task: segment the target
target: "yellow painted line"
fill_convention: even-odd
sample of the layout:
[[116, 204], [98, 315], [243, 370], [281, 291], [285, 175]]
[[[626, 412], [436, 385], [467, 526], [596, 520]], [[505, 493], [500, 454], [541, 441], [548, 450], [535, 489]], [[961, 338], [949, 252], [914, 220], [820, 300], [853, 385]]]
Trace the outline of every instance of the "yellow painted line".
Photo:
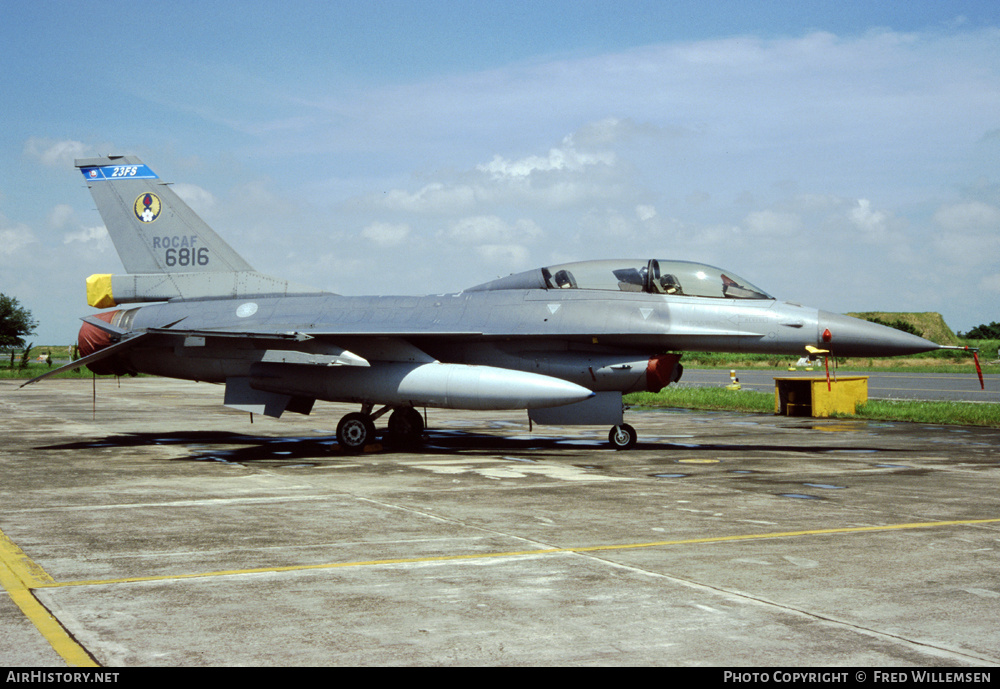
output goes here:
[[352, 567], [454, 561], [478, 559], [651, 548], [668, 546], [773, 539], [818, 535], [864, 533], [998, 523], [1000, 518], [913, 523], [877, 526], [836, 528], [724, 536], [636, 543], [469, 554], [406, 558], [229, 570], [212, 572], [82, 581], [56, 582], [0, 530], [0, 583], [12, 599], [69, 666], [90, 667], [99, 666], [83, 647], [79, 645], [33, 595], [32, 589], [179, 580], [220, 576], [330, 569]]
[[315, 570], [399, 564], [407, 564], [525, 556], [651, 548], [668, 546], [786, 538], [819, 535], [865, 533], [912, 529], [921, 529], [994, 523], [1000, 522], [1000, 518], [912, 523], [878, 526], [850, 527], [723, 536], [626, 544], [619, 544], [483, 553], [401, 558], [306, 565], [236, 569], [210, 572], [121, 578], [117, 579], [87, 580], [39, 584], [37, 588], [68, 587], [180, 580], [208, 577]]
[[55, 584], [52, 579], [0, 530], [0, 585], [5, 589], [12, 600], [68, 665], [78, 667], [99, 667], [94, 660], [67, 632], [62, 626], [33, 595], [32, 589]]
[[21, 583], [26, 588], [41, 584], [54, 582], [52, 578], [38, 565], [31, 560], [23, 551], [0, 530], [0, 560]]

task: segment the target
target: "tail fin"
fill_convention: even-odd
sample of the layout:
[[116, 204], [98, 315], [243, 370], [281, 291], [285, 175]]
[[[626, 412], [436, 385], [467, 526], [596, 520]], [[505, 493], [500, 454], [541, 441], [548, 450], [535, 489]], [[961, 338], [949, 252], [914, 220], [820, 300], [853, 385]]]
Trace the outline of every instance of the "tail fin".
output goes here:
[[128, 273], [212, 272], [253, 271], [252, 267], [227, 244], [177, 196], [175, 192], [138, 158], [130, 156], [112, 156], [108, 157], [76, 160], [75, 165], [81, 169], [114, 244]]
[[76, 160], [75, 164], [82, 172], [111, 238], [128, 274], [124, 276], [96, 275], [88, 279], [88, 302], [100, 308], [123, 303], [214, 297], [314, 293], [318, 290], [296, 286], [258, 273], [197, 215], [178, 195], [136, 156], [108, 156]]

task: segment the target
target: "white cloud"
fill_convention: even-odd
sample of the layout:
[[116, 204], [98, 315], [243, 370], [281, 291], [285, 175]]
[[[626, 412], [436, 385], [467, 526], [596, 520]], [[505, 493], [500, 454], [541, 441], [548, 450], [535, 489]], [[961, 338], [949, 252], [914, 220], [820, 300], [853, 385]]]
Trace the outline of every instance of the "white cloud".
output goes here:
[[558, 171], [578, 172], [589, 166], [602, 165], [612, 166], [615, 162], [615, 155], [611, 152], [582, 152], [577, 150], [573, 141], [573, 136], [569, 135], [563, 141], [561, 147], [550, 149], [547, 155], [543, 156], [534, 155], [510, 161], [497, 153], [490, 163], [477, 165], [477, 170], [487, 173], [494, 179], [519, 179], [526, 178], [535, 173]]
[[[37, 241], [34, 234], [27, 225], [18, 224], [12, 227], [6, 227], [0, 230], [0, 256], [11, 257], [25, 247]], [[1, 216], [0, 220], [4, 220]]]
[[75, 211], [69, 204], [59, 204], [53, 208], [48, 217], [48, 224], [55, 229], [60, 229], [72, 222], [75, 216]]
[[64, 234], [63, 240], [63, 244], [69, 244], [77, 242], [86, 244], [94, 242], [98, 243], [103, 251], [106, 245], [110, 246], [110, 238], [104, 225], [97, 226], [81, 228], [77, 231]]
[[8, 258], [12, 257], [19, 252], [25, 247], [37, 241], [30, 227], [21, 223], [17, 223], [10, 225], [4, 216], [0, 214], [0, 257]]
[[871, 210], [871, 202], [867, 199], [859, 199], [855, 208], [851, 210], [850, 217], [853, 223], [860, 229], [866, 232], [875, 234], [883, 230], [885, 226], [886, 216], [884, 212]]
[[44, 138], [32, 137], [25, 144], [24, 151], [27, 156], [37, 160], [44, 165], [52, 167], [65, 167], [72, 168], [75, 159], [86, 156], [90, 147], [80, 141], [68, 140], [58, 141]]
[[[933, 216], [933, 220], [943, 230], [935, 235], [933, 245], [937, 262], [943, 260], [957, 272], [966, 272], [973, 266], [994, 267], [1000, 263], [1000, 208], [978, 201], [969, 201], [942, 206]], [[987, 283], [992, 285], [993, 275], [982, 276]]]
[[1000, 209], [985, 203], [977, 201], [972, 201], [948, 205], [941, 208], [934, 214], [934, 221], [944, 229], [951, 232], [976, 232], [986, 230], [1000, 233]]
[[409, 225], [405, 224], [394, 224], [388, 223], [376, 222], [364, 228], [361, 232], [361, 236], [382, 247], [392, 247], [401, 245], [409, 235], [410, 231]]
[[472, 187], [463, 184], [449, 185], [442, 183], [432, 183], [411, 194], [402, 190], [393, 190], [386, 193], [376, 202], [379, 206], [396, 211], [425, 214], [445, 214], [467, 212], [476, 206], [476, 192]]
[[651, 220], [656, 217], [657, 213], [656, 208], [652, 205], [646, 205], [644, 204], [635, 206], [636, 215], [640, 221], [646, 221]]
[[744, 221], [747, 228], [753, 235], [765, 238], [791, 238], [801, 233], [803, 225], [800, 217], [796, 214], [788, 212], [781, 212], [769, 210], [750, 212]]
[[[441, 174], [437, 181], [426, 182], [416, 191], [398, 188], [376, 195], [370, 194], [353, 205], [401, 214], [450, 217], [458, 217], [449, 230], [458, 237], [476, 229], [480, 232], [496, 231], [485, 223], [485, 218], [509, 215], [512, 209], [524, 209], [524, 215], [587, 208], [597, 203], [633, 202], [634, 193], [627, 181], [628, 171], [616, 168], [617, 154], [610, 150], [595, 150], [575, 144], [576, 132], [563, 137], [560, 146], [550, 148], [547, 154], [510, 158], [496, 153], [491, 162], [478, 164], [469, 169]], [[615, 120], [584, 125], [580, 132], [595, 128], [604, 132], [599, 136], [591, 133], [585, 138], [606, 141], [614, 138], [611, 130], [630, 129]], [[634, 211], [649, 219], [656, 211], [652, 205], [646, 204]], [[531, 236], [539, 234], [538, 225], [527, 226], [523, 226], [517, 231]], [[510, 234], [511, 228], [504, 228], [505, 237]]]
[[647, 122], [638, 123], [629, 118], [609, 117], [585, 124], [574, 132], [570, 140], [573, 145], [579, 148], [596, 147], [611, 147], [634, 140], [641, 140], [645, 141], [683, 136], [689, 132], [677, 127], [663, 127]]
[[520, 268], [527, 268], [530, 264], [531, 254], [528, 249], [520, 245], [511, 245], [487, 244], [476, 247], [476, 252], [490, 263], [501, 267], [505, 270], [516, 270]]
[[176, 183], [171, 185], [176, 194], [194, 210], [199, 213], [207, 212], [214, 208], [216, 204], [216, 199], [213, 194], [199, 186], [187, 183]]
[[[874, 209], [870, 200], [861, 198], [850, 208], [847, 217], [851, 227], [856, 231], [853, 235], [857, 240], [866, 244], [889, 247], [886, 256], [896, 261], [913, 262], [921, 252], [913, 246], [913, 230], [904, 219], [898, 218], [887, 211]], [[852, 236], [843, 232], [845, 239]], [[834, 222], [839, 222], [839, 214]]]
[[453, 223], [444, 234], [448, 238], [463, 244], [487, 244], [525, 242], [531, 242], [542, 236], [542, 231], [532, 220], [520, 219], [511, 224], [496, 216], [476, 216], [463, 218]]

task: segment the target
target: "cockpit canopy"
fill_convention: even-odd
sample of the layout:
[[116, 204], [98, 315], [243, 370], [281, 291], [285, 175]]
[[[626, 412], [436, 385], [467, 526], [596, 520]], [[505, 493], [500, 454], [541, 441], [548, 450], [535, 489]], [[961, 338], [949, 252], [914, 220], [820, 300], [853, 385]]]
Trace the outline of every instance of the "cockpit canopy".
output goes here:
[[774, 299], [769, 294], [731, 272], [703, 264], [684, 261], [614, 259], [561, 264], [519, 273], [471, 288], [467, 291], [518, 289], [577, 289], [634, 292], [682, 296], [741, 299]]

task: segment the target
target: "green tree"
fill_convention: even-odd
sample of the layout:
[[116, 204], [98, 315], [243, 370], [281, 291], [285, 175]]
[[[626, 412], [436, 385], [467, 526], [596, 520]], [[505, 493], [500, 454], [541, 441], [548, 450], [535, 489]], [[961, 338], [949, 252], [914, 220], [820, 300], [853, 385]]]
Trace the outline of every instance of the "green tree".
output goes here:
[[31, 348], [34, 346], [34, 342], [24, 347], [21, 357], [19, 368], [22, 369], [26, 369], [28, 366]]
[[968, 339], [1000, 339], [1000, 324], [994, 321], [987, 325], [982, 324], [965, 333], [964, 337]]
[[33, 333], [34, 329], [38, 326], [38, 322], [32, 318], [31, 312], [21, 306], [16, 298], [0, 294], [0, 348], [23, 348], [25, 344], [24, 337]]

